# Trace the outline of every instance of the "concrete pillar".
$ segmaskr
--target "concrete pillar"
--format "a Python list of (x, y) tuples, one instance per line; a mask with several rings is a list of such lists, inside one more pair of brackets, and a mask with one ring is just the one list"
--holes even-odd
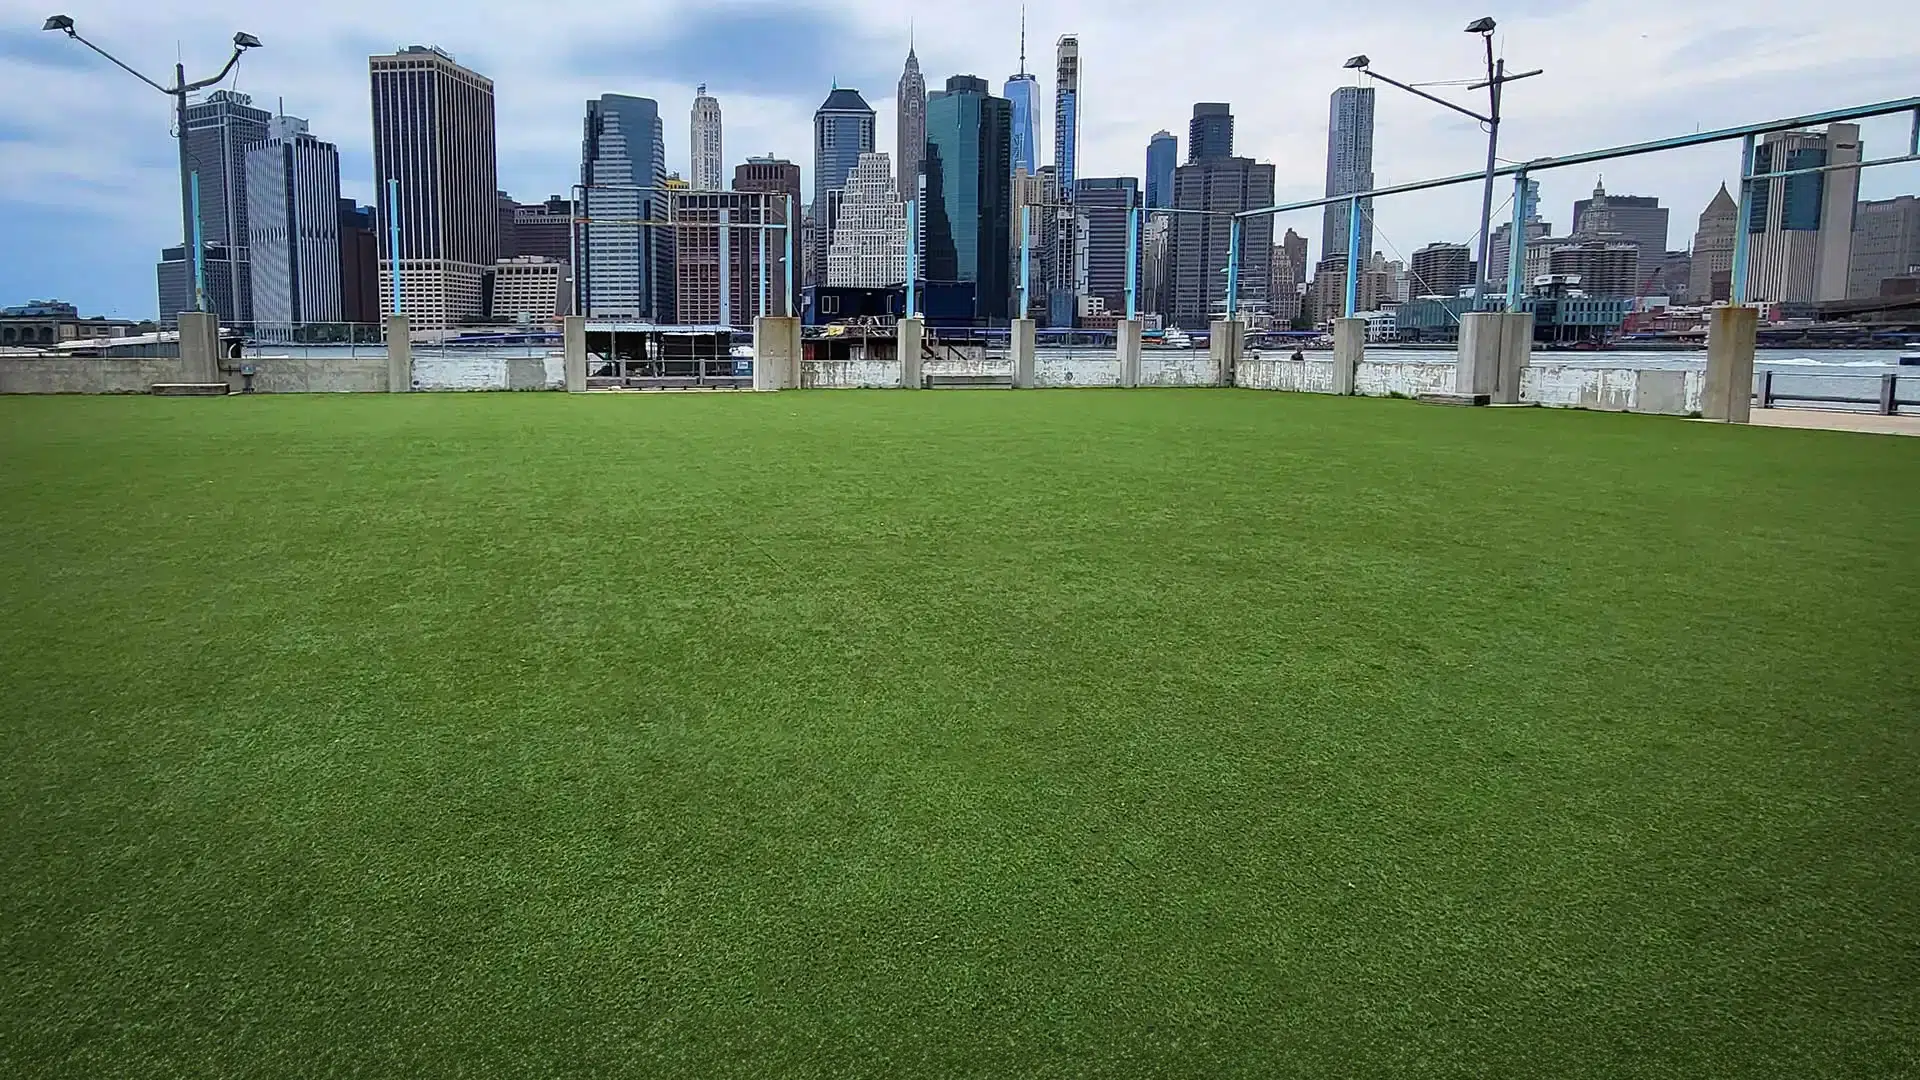
[(1702, 404), (1702, 414), (1705, 418), (1734, 423), (1748, 423), (1750, 416), (1757, 328), (1758, 309), (1750, 306), (1724, 306), (1711, 309), (1708, 336), (1708, 361)]
[(565, 376), (565, 390), (570, 393), (579, 393), (587, 390), (587, 364), (586, 318), (582, 316), (568, 316), (563, 319), (563, 333)]
[(1231, 386), (1234, 382), (1235, 370), (1243, 349), (1245, 324), (1238, 319), (1228, 320), (1216, 320), (1210, 323), (1209, 353), (1215, 367), (1217, 386)]
[(1334, 352), (1333, 359), (1333, 393), (1337, 395), (1352, 395), (1355, 391), (1357, 370), (1364, 357), (1367, 321), (1360, 318), (1338, 318), (1333, 321)]
[(178, 313), (179, 354), (181, 361), (180, 382), (206, 384), (223, 381), (219, 371), (220, 341), (217, 313), (197, 311)]
[(754, 319), (754, 389), (759, 390), (795, 389), (800, 386), (799, 369), (802, 356), (801, 321), (799, 317), (779, 316), (762, 316)]
[(386, 337), (388, 368), (388, 390), (393, 393), (410, 392), (412, 385), (412, 359), (410, 331), (408, 317), (404, 314), (389, 314), (386, 318)]
[(924, 320), (917, 318), (897, 320), (896, 350), (901, 365), (903, 389), (922, 389), (922, 343), (924, 331)]
[(1460, 317), (1454, 393), (1464, 396), (1485, 395), (1491, 400), (1497, 386), (1503, 327), (1498, 312), (1469, 312)]
[(1026, 318), (1012, 320), (1010, 352), (1012, 364), (1012, 383), (1015, 388), (1033, 388), (1035, 380), (1036, 340), (1036, 326), (1034, 320)]
[(1136, 318), (1119, 321), (1117, 329), (1117, 349), (1120, 367), (1119, 385), (1123, 387), (1138, 387), (1140, 382), (1142, 351), (1142, 321)]
[(1497, 379), (1493, 402), (1497, 404), (1517, 404), (1520, 400), (1522, 373), (1530, 363), (1534, 329), (1534, 318), (1532, 312), (1507, 312), (1501, 314), (1501, 347)]

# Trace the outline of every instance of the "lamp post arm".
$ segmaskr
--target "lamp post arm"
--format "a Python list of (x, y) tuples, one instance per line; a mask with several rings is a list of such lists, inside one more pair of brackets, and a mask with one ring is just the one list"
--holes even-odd
[(155, 82), (72, 30), (68, 30), (68, 35), (120, 68), (156, 90), (168, 94), (178, 93), (177, 89), (170, 89)]
[(186, 85), (183, 90), (190, 91), (199, 89), (222, 82), (238, 62), (244, 50), (236, 48), (226, 63), (216, 75)]
[(1368, 67), (1365, 72), (1371, 77), (1382, 81), (1469, 117), (1481, 123), (1492, 123), (1491, 119), (1469, 109), (1379, 73)]

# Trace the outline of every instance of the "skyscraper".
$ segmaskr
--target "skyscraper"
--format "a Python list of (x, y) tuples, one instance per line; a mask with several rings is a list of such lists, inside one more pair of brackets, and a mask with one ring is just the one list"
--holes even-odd
[(1025, 21), (1023, 7), (1021, 17), (1019, 56), (1019, 71), (1005, 82), (1005, 96), (1011, 102), (1012, 114), (1011, 157), (1014, 170), (1033, 176), (1038, 173), (1037, 119), (1038, 89), (1036, 77), (1027, 71), (1025, 45)]
[(1233, 157), (1233, 120), (1228, 103), (1195, 103), (1190, 123), (1188, 164), (1214, 158)]
[(1085, 249), (1079, 254), (1086, 273), (1075, 276), (1084, 280), (1084, 295), (1101, 297), (1108, 311), (1125, 312), (1127, 252), (1129, 211), (1140, 204), (1140, 189), (1137, 177), (1082, 178), (1076, 182), (1076, 207), (1084, 224)]
[(775, 243), (776, 233), (768, 232), (766, 269), (767, 311), (759, 309), (761, 267), (758, 223), (779, 223), (784, 213), (784, 199), (769, 199), (755, 193), (699, 191), (687, 187), (670, 191), (674, 231), (675, 320), (684, 325), (723, 325), (749, 328), (756, 317), (783, 309), (776, 259), (782, 253)]
[(725, 188), (723, 165), (722, 113), (717, 99), (709, 95), (705, 84), (699, 84), (691, 113), (691, 129), (690, 184), (694, 191), (719, 191)]
[(494, 92), (491, 80), (466, 68), (438, 48), (415, 45), (394, 54), (370, 57), (376, 199), (382, 224), (391, 220), (388, 181), (397, 179), (400, 249), (388, 250), (388, 230), (379, 231), (383, 258), (382, 305), (392, 310), (394, 268), (399, 266), (403, 309), (416, 328), (442, 329), (483, 315), (483, 280), (497, 258), (498, 236)]
[[(1231, 213), (1273, 204), (1275, 184), (1275, 167), (1245, 158), (1209, 156), (1174, 170), (1174, 209), (1207, 212), (1172, 214), (1168, 252), (1168, 274), (1172, 319), (1177, 326), (1192, 330), (1205, 329), (1212, 318), (1224, 315), (1229, 253), (1231, 249)], [(1243, 219), (1237, 282), (1240, 311), (1260, 310), (1267, 304), (1274, 220), (1269, 214)]]
[(1462, 288), (1471, 284), (1471, 264), (1474, 256), (1467, 245), (1442, 242), (1435, 242), (1413, 252), (1410, 262), (1411, 287), (1413, 296), (1432, 296), (1453, 297), (1458, 295)]
[[(1375, 182), (1372, 168), (1375, 93), (1373, 87), (1341, 87), (1331, 94), (1326, 172), (1325, 195), (1329, 197), (1371, 190)], [(1328, 204), (1323, 213), (1322, 260), (1337, 253), (1344, 256), (1350, 235), (1349, 202)], [(1360, 250), (1363, 257), (1373, 250), (1374, 236), (1371, 199), (1361, 199)]]
[(1737, 204), (1724, 183), (1700, 215), (1693, 245), (1693, 257), (1690, 269), (1690, 301), (1706, 305), (1731, 299), (1731, 271), (1739, 216)]
[(898, 163), (897, 191), (903, 204), (917, 198), (919, 172), (925, 151), (926, 131), (926, 84), (911, 42), (910, 47), (896, 91), (896, 159)]
[(374, 207), (360, 205), (352, 199), (343, 198), (338, 201), (338, 230), (340, 241), (338, 260), (340, 269), (341, 321), (352, 324), (372, 324), (379, 322), (381, 309), (379, 290), (378, 230)]
[[(223, 324), (253, 322), (249, 261), (245, 159), (247, 147), (266, 138), (270, 113), (252, 107), (248, 95), (218, 89), (199, 101), (189, 103), (186, 151), (188, 173), (198, 175), (199, 192), (198, 213), (202, 243), (223, 248), (215, 260), (226, 265), (207, 271), (207, 309), (218, 313)], [(177, 270), (161, 269), (162, 279), (179, 276), (186, 295), (191, 298), (190, 259), (181, 262)], [(163, 303), (160, 317), (171, 325), (177, 313)]]
[(1649, 266), (1658, 261), (1666, 252), (1669, 226), (1669, 211), (1654, 197), (1608, 195), (1603, 180), (1597, 180), (1591, 198), (1574, 202), (1572, 235), (1582, 240), (1606, 240), (1636, 244), (1641, 252), (1641, 265)]
[(664, 226), (640, 224), (669, 220), (669, 201), (663, 127), (655, 100), (609, 93), (588, 102), (583, 131), (581, 181), (585, 186), (585, 220), (577, 242), (582, 263), (578, 271), (583, 297), (581, 312), (590, 316), (622, 316), (667, 323), (676, 318), (672, 231)]
[[(839, 190), (858, 163), (861, 154), (874, 152), (875, 125), (874, 112), (857, 90), (835, 86), (815, 114), (814, 124), (813, 203), (814, 227), (813, 262), (815, 282), (825, 281), (826, 256), (835, 221), (837, 199), (830, 198), (828, 194)], [(917, 76), (917, 61), (910, 56), (910, 62)]]
[(1160, 209), (1171, 205), (1173, 173), (1178, 164), (1176, 137), (1169, 132), (1162, 130), (1153, 135), (1148, 145), (1146, 164), (1146, 207)]
[[(1804, 303), (1847, 298), (1853, 223), (1859, 185), (1858, 168), (1801, 174), (1754, 184), (1751, 216), (1745, 225), (1751, 235), (1747, 283), (1747, 300)], [(1760, 174), (1856, 163), (1862, 159), (1858, 124), (1835, 123), (1823, 133), (1791, 131), (1768, 134), (1756, 149), (1753, 171)]]
[(1078, 227), (1070, 207), (1076, 187), (1080, 103), (1078, 98), (1080, 62), (1077, 35), (1062, 35), (1056, 44), (1056, 92), (1054, 126), (1054, 164), (1057, 196), (1063, 207), (1046, 216), (1048, 248), (1051, 255), (1047, 269), (1049, 326), (1071, 326), (1075, 315), (1074, 278), (1076, 263), (1074, 247)]
[(246, 154), (251, 291), (257, 335), (286, 340), (295, 328), (310, 323), (338, 322), (342, 319), (338, 153), (334, 146), (309, 135), (304, 119), (279, 115), (269, 121), (267, 139), (252, 146)]
[(577, 259), (573, 249), (574, 233), (574, 206), (570, 200), (554, 194), (543, 203), (513, 204), (513, 246), (509, 249), (503, 240), (501, 258), (539, 256), (571, 265)]
[(1849, 298), (1878, 297), (1885, 279), (1906, 275), (1920, 268), (1920, 200), (1911, 194), (1890, 199), (1861, 201), (1856, 211), (1849, 275)]
[(1011, 104), (1007, 99), (991, 96), (985, 80), (960, 74), (949, 79), (945, 90), (930, 96), (927, 110), (926, 205), (926, 278), (936, 281), (963, 281), (975, 284), (975, 318), (982, 321), (1008, 319), (1010, 294), (1009, 259), (1012, 197), (1011, 148)]
[(826, 284), (837, 287), (887, 288), (905, 282), (907, 256), (905, 206), (898, 194), (887, 153), (862, 154), (860, 161), (842, 189), (836, 231), (829, 244)]

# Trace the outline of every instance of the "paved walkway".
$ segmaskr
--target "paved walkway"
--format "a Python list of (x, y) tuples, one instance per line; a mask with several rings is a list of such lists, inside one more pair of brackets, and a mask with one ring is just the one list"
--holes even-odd
[(1913, 414), (1889, 416), (1870, 413), (1830, 410), (1767, 408), (1752, 408), (1750, 423), (1755, 426), (1851, 431), (1897, 435), (1920, 436), (1920, 415)]

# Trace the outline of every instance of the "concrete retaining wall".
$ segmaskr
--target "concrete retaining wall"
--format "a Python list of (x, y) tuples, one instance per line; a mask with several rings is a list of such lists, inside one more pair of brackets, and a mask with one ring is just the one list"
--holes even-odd
[(1035, 386), (1043, 388), (1094, 387), (1115, 387), (1120, 385), (1121, 366), (1117, 356), (1109, 358), (1087, 356), (1039, 358), (1035, 366)]
[(545, 357), (427, 356), (416, 351), (412, 366), (412, 387), (416, 390), (559, 390), (565, 387), (564, 355), (550, 355)]
[(278, 357), (265, 357), (223, 362), (222, 375), (232, 391), (240, 392), (247, 382), (239, 369), (242, 364), (254, 367), (253, 390), (259, 393), (344, 392), (387, 392), (387, 362), (384, 355), (345, 359), (321, 359)]
[(1172, 359), (1158, 358), (1149, 354), (1142, 357), (1140, 385), (1149, 387), (1192, 386), (1218, 386), (1219, 373), (1216, 361), (1206, 356)]
[[(1681, 415), (1700, 412), (1705, 375), (1700, 371), (1650, 370), (1548, 364), (1528, 366), (1521, 371), (1519, 401), (1544, 406)], [(1452, 393), (1455, 376), (1454, 364), (1391, 360), (1362, 362), (1356, 372), (1355, 393), (1364, 396), (1417, 396), (1424, 393)], [(1316, 393), (1333, 393), (1333, 363), (1327, 360), (1264, 358), (1241, 361), (1235, 385), (1245, 388)]]
[(0, 358), (0, 393), (32, 394), (82, 393), (87, 394), (146, 393), (154, 383), (184, 382), (182, 362), (177, 358), (118, 358), (104, 359), (34, 358)]
[(845, 361), (802, 361), (800, 376), (800, 387), (825, 389), (900, 388), (902, 384), (902, 366), (898, 360), (849, 360)]

